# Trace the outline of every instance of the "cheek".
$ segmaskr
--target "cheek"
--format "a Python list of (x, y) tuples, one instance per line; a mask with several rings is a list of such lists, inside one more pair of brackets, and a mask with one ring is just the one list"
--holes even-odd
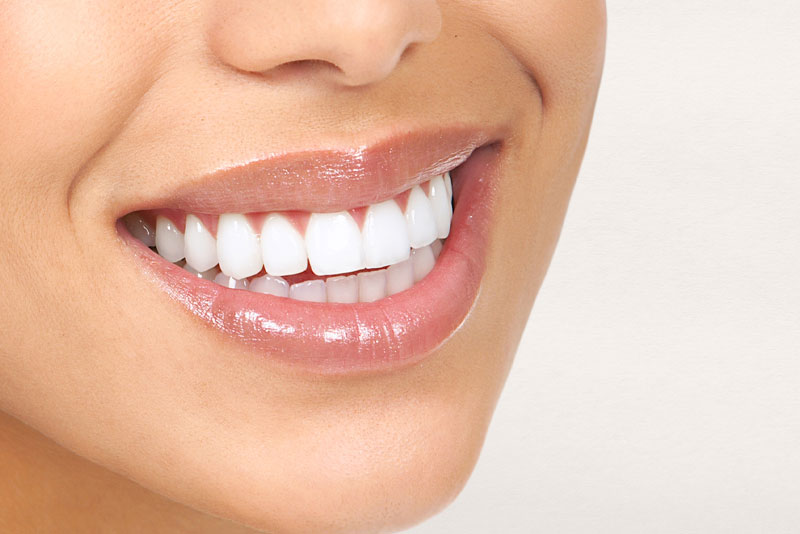
[[(32, 182), (46, 181), (48, 189), (58, 185), (65, 186), (81, 165), (113, 135), (148, 85), (148, 77), (153, 77), (148, 66), (159, 47), (153, 45), (152, 24), (129, 16), (135, 10), (119, 5), (117, 1), (91, 2), (32, 2), (11, 0), (3, 3), (0, 25), (0, 115), (4, 123), (0, 136), (2, 178), (6, 184), (24, 180), (29, 187)], [(150, 40), (141, 39), (138, 33), (151, 32)]]

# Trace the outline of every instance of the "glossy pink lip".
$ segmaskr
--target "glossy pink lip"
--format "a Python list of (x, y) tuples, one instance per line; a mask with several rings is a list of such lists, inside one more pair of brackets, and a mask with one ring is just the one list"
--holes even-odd
[[(311, 303), (226, 288), (190, 275), (187, 271), (164, 260), (131, 236), (120, 221), (117, 226), (119, 232), (143, 262), (155, 281), (167, 294), (225, 337), (261, 356), (288, 364), (293, 368), (326, 374), (344, 374), (395, 369), (420, 360), (447, 339), (466, 318), (478, 294), (484, 269), (490, 215), (494, 204), (495, 178), (498, 172), (500, 148), (496, 143), (471, 150), (465, 162), (452, 172), (456, 207), (449, 236), (433, 271), (424, 279), (408, 290), (373, 303), (345, 304)], [(395, 185), (382, 189), (381, 199), (391, 195)], [(398, 187), (414, 178), (392, 179)], [(185, 202), (175, 207), (185, 209), (192, 204), (185, 196)], [(380, 164), (369, 161), (364, 168), (379, 168)], [(436, 150), (428, 161), (450, 161), (445, 158), (436, 159)], [(201, 200), (193, 202), (195, 210), (205, 204)], [(371, 199), (377, 189), (368, 187), (368, 194)], [(244, 211), (240, 202), (235, 210)], [(359, 196), (360, 201), (367, 201), (367, 196)], [(419, 168), (430, 169), (430, 163)]]
[(463, 163), (475, 149), (499, 140), (500, 132), (464, 127), (454, 127), (390, 137), (372, 145), (346, 149), (305, 151), (272, 156), (242, 165), (221, 169), (182, 186), (160, 198), (150, 198), (128, 208), (127, 212), (167, 207), (192, 213), (218, 214), (225, 213), (244, 213), (291, 210), (313, 212), (334, 212), (367, 205), (388, 199), (432, 177), (443, 173)]

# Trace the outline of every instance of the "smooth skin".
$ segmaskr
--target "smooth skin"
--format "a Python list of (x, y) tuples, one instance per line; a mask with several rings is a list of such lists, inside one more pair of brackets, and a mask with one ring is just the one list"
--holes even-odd
[[(425, 519), (453, 500), (472, 471), (527, 317), (552, 255), (586, 143), (602, 68), (606, 10), (602, 0), (473, 1), (445, 0), (160, 1), (154, 0), (0, 1), (0, 228), (0, 278), (5, 303), (0, 314), (0, 532), (180, 532), (361, 533), (397, 531)], [(114, 230), (119, 208), (135, 198), (147, 198), (226, 164), (246, 161), (260, 154), (326, 147), (333, 143), (373, 141), (395, 129), (461, 122), (504, 126), (503, 163), (483, 285), (475, 306), (461, 328), (426, 360), (398, 371), (345, 378), (310, 376), (257, 357), (198, 321), (153, 285)]]

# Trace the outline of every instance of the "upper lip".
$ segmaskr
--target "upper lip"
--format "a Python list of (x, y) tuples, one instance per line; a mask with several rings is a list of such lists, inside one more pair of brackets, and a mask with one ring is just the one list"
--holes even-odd
[(373, 144), (342, 149), (304, 151), (271, 155), (214, 171), (177, 187), (158, 197), (150, 197), (128, 208), (126, 212), (149, 209), (170, 208), (195, 213), (218, 214), (294, 210), (313, 212), (329, 212), (367, 205), (388, 199), (434, 176), (450, 170), (462, 163), (476, 148), (497, 141), (499, 136), (482, 128), (460, 126), (395, 134)]

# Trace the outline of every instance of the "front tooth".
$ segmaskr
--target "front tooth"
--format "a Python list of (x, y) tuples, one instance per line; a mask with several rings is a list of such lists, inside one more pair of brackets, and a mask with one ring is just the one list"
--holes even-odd
[(247, 280), (237, 279), (233, 277), (227, 275), (223, 273), (219, 273), (214, 277), (214, 282), (222, 286), (227, 287), (231, 289), (247, 289), (248, 285)]
[(430, 201), (423, 191), (419, 186), (415, 186), (411, 191), (409, 196), (405, 214), (410, 244), (411, 248), (419, 248), (428, 245), (438, 237), (436, 222), (433, 208)]
[(288, 297), (290, 291), (289, 284), (282, 278), (266, 275), (253, 279), (250, 283), (248, 287), (250, 291), (282, 297)]
[(137, 213), (131, 213), (126, 215), (123, 220), (128, 230), (133, 237), (144, 243), (147, 247), (151, 247), (155, 246), (155, 232), (151, 226)]
[(435, 263), (435, 258), (431, 246), (427, 246), (422, 248), (413, 250), (412, 253), (411, 260), (413, 265), (414, 279), (415, 282), (419, 282), (433, 270)]
[(359, 300), (358, 296), (359, 292), (358, 278), (354, 275), (342, 276), (329, 278), (326, 280), (327, 294), (327, 301), (337, 303), (357, 303)]
[(359, 302), (373, 302), (386, 297), (386, 272), (383, 268), (382, 270), (359, 273), (357, 277), (359, 285)]
[(321, 280), (311, 280), (305, 282), (294, 284), (290, 287), (290, 291), (289, 295), (292, 299), (309, 302), (326, 302), (326, 292), (325, 281)]
[(265, 219), (261, 232), (261, 243), (264, 267), (267, 273), (277, 276), (282, 276), (300, 273), (307, 269), (307, 258), (305, 242), (300, 234), (287, 218), (279, 214), (271, 214)]
[(172, 262), (176, 262), (180, 260), (184, 257), (184, 236), (172, 221), (163, 216), (157, 216), (155, 244), (158, 254), (168, 261)]
[(451, 177), (449, 172), (444, 174), (444, 183), (448, 198), (448, 202), (450, 202), (452, 207), (452, 202), (453, 194)]
[(388, 200), (383, 202), (369, 206), (366, 212), (363, 227), (363, 244), (366, 268), (375, 268), (387, 266), (407, 259), (410, 253), (410, 246), (405, 217), (394, 200)]
[(219, 219), (217, 233), (217, 253), (219, 260), (219, 265), (222, 272), (236, 279), (243, 279), (258, 273), (262, 267), (262, 255), (258, 237), (253, 231), (245, 216), (240, 214), (222, 214)]
[(326, 275), (339, 274), (359, 270), (364, 267), (361, 233), (356, 222), (348, 212), (338, 212), (336, 213), (314, 213), (310, 216), (306, 232), (306, 248), (309, 262), (314, 273), (321, 276)]
[(196, 270), (201, 272), (209, 270), (218, 263), (216, 246), (216, 240), (197, 216), (189, 214), (186, 219), (185, 236), (185, 251), (186, 263)]
[(199, 278), (206, 279), (204, 280), (214, 281), (215, 277), (219, 274), (219, 270), (215, 267), (202, 272), (198, 271), (189, 265), (185, 265), (184, 269)]
[(430, 180), (430, 188), (429, 197), (433, 208), (436, 224), (438, 237), (442, 239), (447, 237), (449, 233), (452, 214), (452, 209), (442, 176), (438, 176)]
[(411, 288), (414, 284), (414, 274), (411, 260), (409, 259), (402, 262), (392, 265), (386, 269), (386, 290), (388, 295), (393, 295)]

